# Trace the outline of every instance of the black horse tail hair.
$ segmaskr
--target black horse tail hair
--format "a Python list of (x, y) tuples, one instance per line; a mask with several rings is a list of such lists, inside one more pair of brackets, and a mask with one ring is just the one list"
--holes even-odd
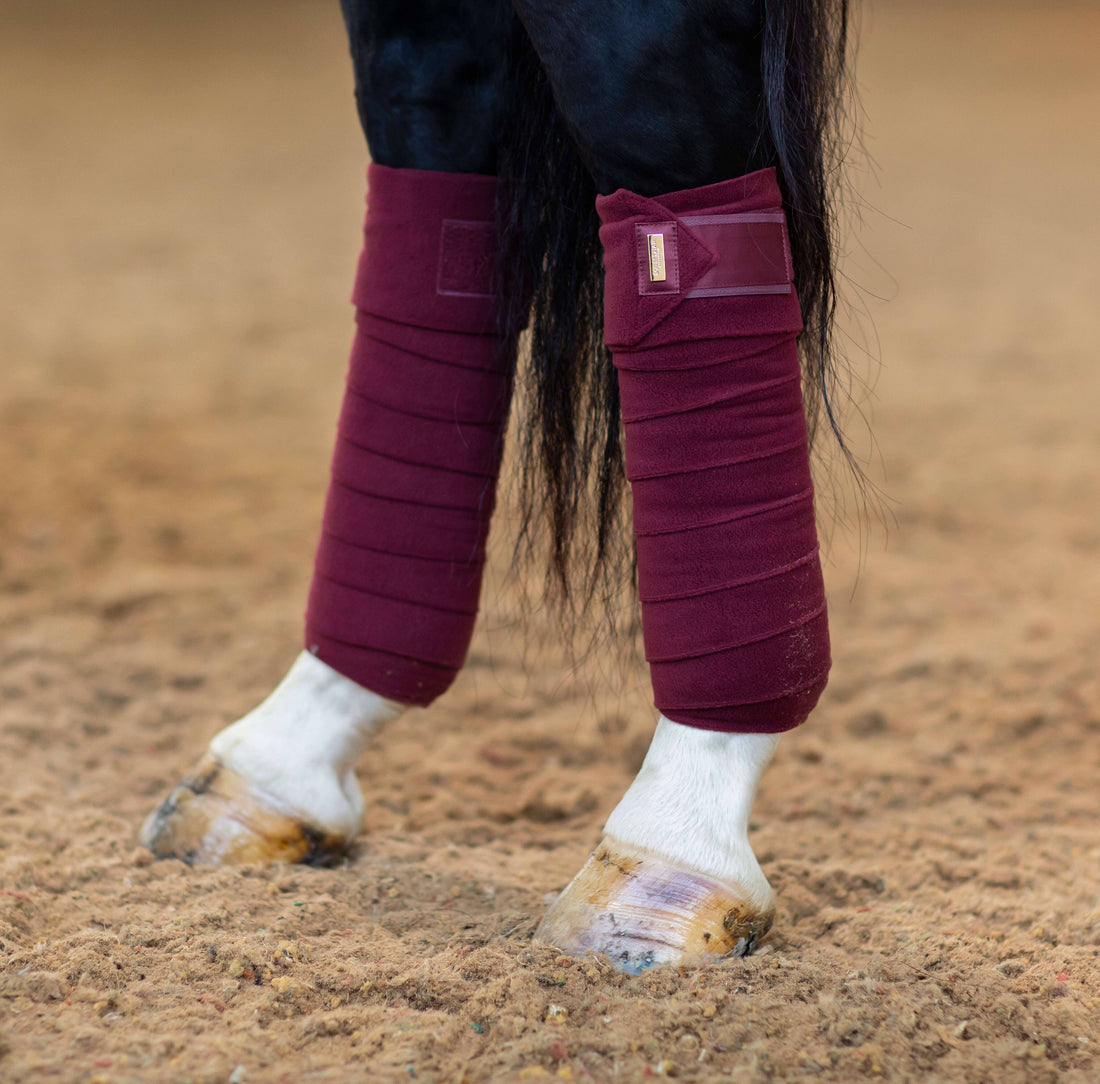
[[(519, 19), (514, 24), (498, 172), (503, 190), (498, 206), (502, 251), (499, 273), (506, 284), (502, 329), (509, 340), (527, 335), (517, 371), (520, 523), (516, 559), (546, 564), (545, 597), (570, 621), (582, 618), (598, 600), (600, 620), (617, 609), (605, 604), (633, 584), (634, 548), (628, 522), (617, 378), (602, 336), (602, 270), (595, 184), (556, 107), (549, 82)], [(832, 329), (837, 305), (835, 227), (847, 95), (848, 0), (762, 0), (760, 130), (770, 146), (788, 216), (794, 273), (805, 325), (799, 344), (811, 440), (823, 415), (839, 440), (841, 432), (831, 396), (836, 368)]]
[(788, 221), (795, 281), (805, 322), (799, 345), (811, 442), (823, 416), (847, 455), (834, 397), (837, 365), (832, 335), (838, 296), (836, 281), (837, 202), (840, 191), (840, 170), (845, 156), (849, 122), (850, 81), (848, 72), (849, 0), (766, 0), (762, 48), (763, 107)]
[(519, 523), (515, 557), (523, 563), (546, 565), (545, 596), (567, 620), (580, 618), (593, 600), (620, 590), (633, 568), (632, 536), (627, 524), (618, 384), (610, 353), (603, 343), (603, 282), (595, 183), (557, 109), (548, 79), (518, 18), (513, 25), (506, 117), (498, 165), (502, 194), (498, 203), (506, 342), (528, 331), (517, 369), (516, 405), (519, 411)]

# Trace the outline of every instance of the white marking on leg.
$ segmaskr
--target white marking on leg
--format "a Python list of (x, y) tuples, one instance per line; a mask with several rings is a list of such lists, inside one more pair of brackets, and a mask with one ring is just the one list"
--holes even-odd
[(742, 888), (746, 902), (766, 909), (772, 898), (772, 890), (748, 842), (748, 824), (757, 785), (778, 744), (779, 735), (720, 733), (684, 726), (661, 716), (641, 770), (605, 824), (605, 836), (661, 854), (693, 869)]
[(243, 777), (263, 797), (283, 812), (301, 819), (315, 827), (349, 839), (358, 831), (363, 815), (363, 800), (353, 768), (377, 726), (402, 714), (406, 707), (368, 691), (307, 652), (301, 653), (282, 682), (261, 705), (213, 737), (208, 749), (217, 760)]

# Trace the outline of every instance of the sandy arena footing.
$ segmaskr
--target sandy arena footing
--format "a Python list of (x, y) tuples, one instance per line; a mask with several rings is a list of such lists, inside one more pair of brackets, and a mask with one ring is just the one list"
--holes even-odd
[(535, 617), (521, 636), (517, 586), (507, 573), (507, 497), (483, 620), (468, 669), (440, 706), (392, 725), (361, 764), (367, 830), (345, 869), (190, 870), (178, 862), (152, 863), (134, 842), (144, 815), (219, 728), (261, 699), (294, 659), (350, 333), (364, 163), (337, 4), (58, 2), (0, 5), (0, 807), (0, 1080), (41, 1082), (637, 1080), (648, 1072), (710, 1080), (1094, 1081), (1100, 1076), (1100, 520), (1100, 385), (1096, 285), (1100, 9), (1084, 4), (879, 3), (865, 14), (860, 72), (878, 181), (858, 170), (864, 226), (847, 272), (867, 290), (884, 365), (870, 406), (879, 449), (869, 471), (890, 497), (890, 541), (872, 520), (862, 562), (853, 501), (833, 529), (824, 500), (835, 655), (832, 684), (811, 723), (783, 742), (759, 801), (752, 841), (779, 894), (775, 926), (756, 955), (695, 971), (661, 968), (632, 978), (529, 942), (547, 900), (576, 872), (641, 759), (654, 721), (640, 665), (611, 685), (595, 666), (568, 671), (554, 629)]

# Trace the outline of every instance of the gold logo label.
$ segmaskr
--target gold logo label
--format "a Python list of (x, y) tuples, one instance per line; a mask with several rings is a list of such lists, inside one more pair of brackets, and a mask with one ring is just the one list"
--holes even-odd
[(666, 268), (664, 242), (663, 234), (659, 233), (647, 234), (649, 261), (649, 276), (651, 282), (662, 282), (666, 280)]

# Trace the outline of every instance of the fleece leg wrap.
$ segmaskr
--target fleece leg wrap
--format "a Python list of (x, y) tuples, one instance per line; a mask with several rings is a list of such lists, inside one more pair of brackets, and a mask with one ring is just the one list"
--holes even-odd
[(492, 281), (496, 244), (493, 224), (496, 180), (485, 176), (387, 168), (371, 164), (364, 247), (354, 293), (357, 323), (307, 617), (306, 647), (328, 665), (376, 694), (406, 704), (426, 705), (447, 688), (464, 661), (474, 624), (511, 391), (512, 359), (496, 331), (498, 304)]
[(605, 263), (605, 336), (617, 366), (623, 411), (627, 472), (632, 488), (644, 638), (658, 709), (674, 722), (721, 731), (780, 732), (804, 721), (824, 688), (830, 663), (825, 596), (819, 559), (796, 339), (802, 319), (793, 287), (785, 222), (773, 170), (766, 170), (723, 183), (647, 199), (622, 189), (597, 201)]

